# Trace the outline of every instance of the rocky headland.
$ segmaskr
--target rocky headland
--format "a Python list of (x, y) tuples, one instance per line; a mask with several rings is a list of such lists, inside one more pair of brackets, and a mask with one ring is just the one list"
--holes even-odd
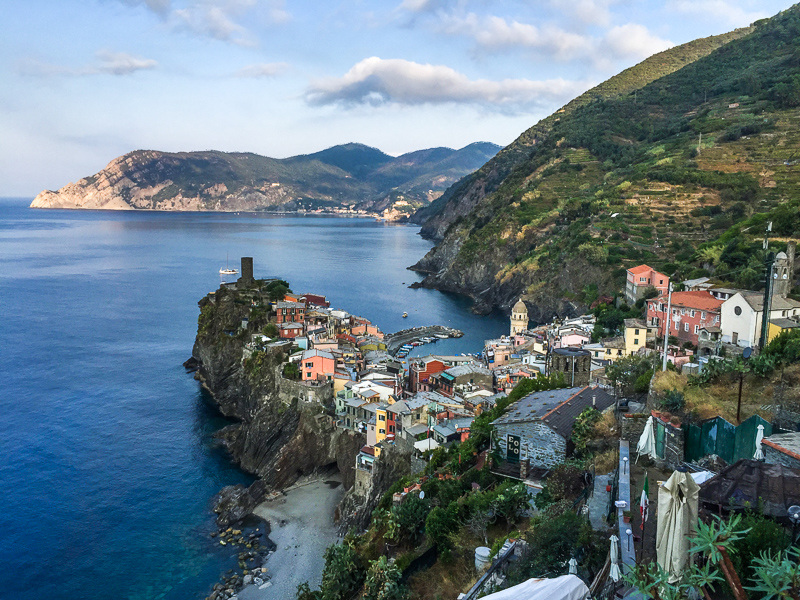
[[(221, 600), (230, 596), (246, 582), (254, 582), (256, 574), (248, 566), (265, 561), (262, 540), (253, 549), (253, 542), (246, 536), (234, 534), (251, 516), (268, 514), (270, 505), (282, 498), (285, 491), (298, 481), (334, 473), (344, 492), (334, 514), (339, 528), (362, 527), (368, 523), (371, 512), (390, 485), (409, 470), (409, 457), (392, 448), (383, 452), (369, 481), (356, 485), (355, 458), (366, 443), (366, 435), (336, 426), (333, 388), (331, 383), (303, 382), (284, 377), (283, 370), (291, 346), (284, 343), (261, 343), (263, 330), (274, 325), (274, 312), (265, 287), (269, 282), (255, 280), (250, 284), (226, 284), (201, 299), (197, 335), (192, 354), (185, 366), (210, 393), (220, 412), (234, 422), (216, 434), (239, 467), (259, 477), (251, 486), (230, 486), (223, 489), (214, 500), (221, 543), (244, 543), (244, 569), (228, 575), (210, 597)], [(259, 577), (262, 586), (269, 581)]]

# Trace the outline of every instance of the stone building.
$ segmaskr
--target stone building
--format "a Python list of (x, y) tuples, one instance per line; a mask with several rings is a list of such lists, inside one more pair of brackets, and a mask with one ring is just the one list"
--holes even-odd
[(521, 297), (512, 309), (510, 321), (510, 336), (514, 336), (517, 334), (527, 330), (529, 321), (527, 308)]
[(780, 252), (776, 255), (773, 267), (773, 295), (785, 298), (791, 291), (794, 284), (794, 266), (796, 246), (796, 242), (793, 241), (788, 243), (786, 252)]
[(557, 348), (553, 350), (550, 360), (550, 374), (559, 372), (563, 373), (567, 384), (573, 387), (587, 386), (589, 383), (591, 372), (591, 354), (588, 350), (564, 348)]
[(533, 393), (510, 405), (506, 413), (494, 421), (496, 440), (499, 444), (505, 460), (511, 462), (527, 461), (530, 467), (551, 468), (567, 459), (572, 453), (571, 433), (573, 425), (578, 416), (587, 408), (593, 407), (602, 412), (615, 404), (614, 398), (606, 391), (600, 388), (580, 387), (567, 388)]

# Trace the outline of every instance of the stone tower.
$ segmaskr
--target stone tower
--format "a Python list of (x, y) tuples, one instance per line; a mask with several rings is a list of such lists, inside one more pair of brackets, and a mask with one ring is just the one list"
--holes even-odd
[(556, 348), (551, 355), (550, 373), (553, 374), (559, 372), (563, 374), (568, 387), (581, 387), (589, 385), (591, 373), (591, 354), (588, 350), (564, 348)]
[(778, 296), (785, 297), (790, 293), (793, 286), (794, 276), (795, 242), (789, 242), (786, 252), (780, 252), (776, 255), (773, 267), (773, 288), (772, 292), (773, 296)]
[(252, 285), (254, 281), (253, 272), (253, 257), (241, 257), (241, 276), (239, 281), (243, 286), (247, 286)]
[(521, 297), (512, 309), (510, 321), (510, 335), (513, 336), (528, 329), (528, 315), (527, 308)]

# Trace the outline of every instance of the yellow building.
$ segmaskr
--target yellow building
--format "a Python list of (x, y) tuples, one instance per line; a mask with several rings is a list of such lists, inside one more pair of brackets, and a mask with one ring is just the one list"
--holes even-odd
[(624, 355), (636, 354), (640, 349), (646, 346), (648, 340), (653, 338), (649, 335), (648, 328), (645, 321), (641, 319), (625, 319), (624, 324)]
[(770, 342), (784, 331), (800, 328), (800, 323), (787, 318), (777, 318), (771, 320), (769, 324), (768, 335), (768, 343)]
[(376, 445), (386, 439), (388, 427), (388, 414), (387, 405), (381, 405), (376, 408)]

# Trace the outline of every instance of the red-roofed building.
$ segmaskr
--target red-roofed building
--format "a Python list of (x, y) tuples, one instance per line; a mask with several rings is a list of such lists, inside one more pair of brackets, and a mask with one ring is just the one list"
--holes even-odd
[[(683, 342), (690, 342), (694, 345), (698, 345), (698, 335), (701, 328), (720, 326), (720, 314), (723, 301), (719, 300), (706, 291), (691, 291), (687, 292), (672, 292), (672, 313), (669, 320), (669, 334), (676, 337)], [(657, 328), (659, 336), (663, 338), (667, 319), (667, 295), (663, 295), (647, 302), (647, 326)]]
[(305, 305), (299, 302), (287, 301), (281, 301), (276, 303), (276, 315), (278, 324), (287, 323), (303, 323), (305, 319)]
[(640, 265), (627, 270), (627, 277), (625, 294), (628, 304), (633, 305), (638, 299), (642, 298), (646, 289), (652, 287), (658, 291), (659, 295), (667, 293), (670, 279), (669, 277), (653, 269), (647, 265)]
[(331, 303), (322, 295), (306, 293), (303, 296), (307, 305), (310, 305), (329, 308)]

